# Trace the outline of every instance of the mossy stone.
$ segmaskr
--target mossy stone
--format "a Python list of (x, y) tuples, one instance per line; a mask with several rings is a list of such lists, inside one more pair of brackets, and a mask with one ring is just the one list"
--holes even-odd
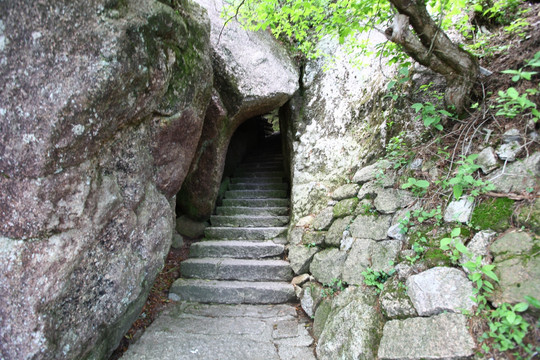
[(494, 199), (487, 199), (480, 204), (474, 209), (471, 220), (472, 225), (482, 230), (488, 230), (488, 229), (500, 232), (506, 230), (510, 225), (510, 220), (513, 212), (514, 200), (507, 198), (498, 198)]
[(540, 235), (540, 199), (536, 199), (533, 204), (528, 206), (524, 206), (521, 210), (517, 218), (519, 224), (528, 228), (532, 231), (537, 235)]
[(333, 213), (334, 217), (339, 218), (347, 216), (352, 215), (358, 204), (359, 200), (359, 199), (355, 197), (356, 198), (351, 198), (339, 201), (334, 207), (333, 209)]
[(451, 266), (452, 264), (450, 259), (444, 252), (444, 251), (439, 248), (430, 248), (425, 252), (424, 257), (424, 261), (425, 259), (426, 264), (429, 268), (439, 266)]

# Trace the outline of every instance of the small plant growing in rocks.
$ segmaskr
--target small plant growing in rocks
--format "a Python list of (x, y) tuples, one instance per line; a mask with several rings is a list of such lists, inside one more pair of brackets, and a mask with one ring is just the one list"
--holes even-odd
[[(364, 277), (364, 281), (365, 285), (375, 287), (376, 294), (380, 294), (384, 287), (384, 283), (395, 273), (395, 269), (392, 269), (387, 272), (383, 271), (377, 271), (373, 269), (369, 267), (361, 273)], [(390, 265), (393, 265), (392, 261)]]

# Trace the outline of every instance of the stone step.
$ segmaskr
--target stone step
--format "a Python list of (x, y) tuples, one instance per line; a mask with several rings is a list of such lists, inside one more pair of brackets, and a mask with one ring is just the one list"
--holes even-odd
[(256, 183), (238, 183), (234, 184), (229, 184), (229, 190), (287, 190), (288, 188), (288, 184), (286, 183), (271, 183), (267, 184), (263, 183), (264, 184)]
[(265, 199), (286, 198), (287, 196), (287, 190), (230, 190), (225, 192), (224, 197), (226, 199)]
[(235, 178), (231, 178), (231, 183), (235, 184), (236, 183), (251, 183), (264, 184), (268, 184), (283, 183), (283, 178), (281, 177), (233, 177)]
[(289, 199), (222, 199), (222, 206), (233, 207), (253, 207), (257, 208), (264, 207), (288, 207), (289, 203)]
[(244, 169), (240, 168), (235, 170), (234, 175), (235, 176), (239, 177), (246, 176), (250, 177), (259, 174), (271, 174), (276, 173), (283, 174), (283, 168), (282, 166), (280, 167), (258, 168), (252, 168)]
[(283, 163), (279, 162), (274, 162), (276, 163), (257, 163), (240, 165), (236, 170), (239, 171), (283, 171), (284, 167)]
[(234, 206), (221, 206), (216, 208), (216, 213), (219, 215), (233, 216), (236, 215), (259, 216), (265, 216), (269, 215), (282, 216), (288, 215), (289, 207), (256, 207)]
[(273, 304), (289, 302), (295, 300), (295, 293), (292, 285), (284, 282), (253, 282), (231, 281), (204, 280), (196, 279), (178, 279), (173, 284), (169, 292), (169, 298), (176, 301), (180, 300), (207, 303), (240, 304), (240, 303), (251, 304)]
[(289, 281), (293, 278), (292, 270), (288, 262), (283, 260), (240, 259), (232, 258), (195, 258), (182, 261), (180, 270), (183, 278), (192, 278), (216, 280), (255, 281)]
[(240, 216), (234, 216), (212, 215), (211, 218), (211, 223), (213, 226), (224, 227), (268, 227), (283, 226), (288, 224), (289, 218), (288, 216), (248, 216), (244, 215)]
[(220, 227), (209, 227), (205, 229), (205, 235), (207, 239), (216, 240), (224, 239), (225, 240), (269, 240), (284, 234), (288, 228), (284, 227), (240, 227), (236, 228)]
[(272, 241), (254, 241), (214, 240), (209, 240), (193, 243), (190, 248), (190, 258), (217, 257), (237, 258), (248, 259), (254, 259), (278, 256), (282, 255), (284, 251), (284, 245), (275, 243)]
[(252, 177), (259, 178), (281, 178), (285, 175), (283, 171), (279, 171), (266, 171), (250, 172), (246, 172), (239, 174), (234, 173), (236, 177), (241, 177), (254, 178)]

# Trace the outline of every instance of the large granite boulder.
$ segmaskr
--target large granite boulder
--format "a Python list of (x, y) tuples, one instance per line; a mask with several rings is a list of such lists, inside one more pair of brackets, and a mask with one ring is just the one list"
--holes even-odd
[(202, 8), (183, 0), (181, 12), (154, 0), (83, 0), (43, 3), (9, 0), (0, 2), (0, 189), (0, 357), (7, 359), (56, 359), (107, 358), (141, 310), (154, 279), (160, 270), (171, 243), (174, 226), (174, 211), (171, 204), (186, 175), (197, 146), (212, 85), (208, 22)]
[(332, 299), (331, 307), (323, 327), (316, 349), (318, 359), (375, 359), (377, 344), (383, 324), (383, 316), (375, 309), (376, 300), (374, 295), (359, 288), (351, 286)]
[(225, 20), (220, 15), (223, 4), (223, 0), (195, 0), (207, 10), (211, 23), (211, 43), (215, 82), (215, 87), (211, 103), (207, 112), (203, 131), (194, 161), (191, 165), (191, 170), (178, 197), (178, 203), (181, 211), (194, 219), (206, 220), (214, 209), (230, 140), (238, 126), (246, 120), (269, 112), (283, 105), (299, 89), (299, 69), (287, 52), (271, 34), (265, 31), (253, 32), (244, 29), (234, 20), (228, 22), (227, 26), (223, 28)]

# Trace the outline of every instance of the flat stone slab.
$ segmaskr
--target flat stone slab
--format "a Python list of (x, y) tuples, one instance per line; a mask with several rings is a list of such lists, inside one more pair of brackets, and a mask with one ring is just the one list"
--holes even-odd
[(226, 360), (231, 359), (274, 359), (278, 360), (299, 359), (310, 360), (315, 358), (311, 347), (313, 340), (306, 329), (305, 324), (297, 315), (294, 307), (290, 305), (209, 305), (194, 303), (180, 302), (161, 314), (136, 343), (132, 344), (122, 358), (127, 360), (212, 359)]
[(203, 280), (199, 279), (177, 279), (170, 288), (169, 295), (170, 299), (176, 301), (182, 300), (187, 301), (195, 301), (203, 303), (232, 304), (277, 304), (292, 301), (296, 298), (293, 285), (283, 282), (258, 282), (236, 281)]
[(289, 220), (289, 216), (249, 216), (245, 215), (233, 216), (216, 215), (212, 215), (210, 221), (213, 226), (224, 227), (270, 227), (283, 226), (287, 224)]
[(285, 198), (277, 198), (275, 199), (223, 199), (223, 206), (234, 207), (254, 207), (258, 208), (263, 207), (288, 207), (289, 203), (289, 200)]
[(283, 260), (242, 259), (222, 258), (194, 258), (183, 261), (180, 265), (182, 276), (186, 278), (212, 279), (250, 281), (290, 281), (293, 277), (291, 268), (288, 262)]
[(285, 247), (281, 244), (277, 244), (271, 241), (257, 241), (253, 242), (247, 241), (221, 240), (213, 241), (212, 240), (193, 243), (190, 248), (190, 257), (194, 258), (209, 257), (220, 257), (250, 259), (273, 257), (282, 255)]
[(383, 360), (420, 360), (424, 359), (457, 360), (473, 357), (475, 344), (466, 326), (467, 319), (464, 315), (446, 313), (427, 318), (411, 318), (404, 320), (391, 320), (385, 324), (377, 358)]
[(237, 183), (233, 184), (229, 184), (229, 190), (287, 190), (288, 188), (288, 184), (286, 183), (271, 183), (267, 184), (251, 183)]
[(252, 183), (263, 184), (280, 183), (284, 182), (282, 177), (234, 177), (236, 178), (231, 178), (231, 183)]
[(284, 234), (288, 229), (285, 227), (240, 227), (236, 228), (224, 227), (210, 227), (205, 229), (205, 238), (212, 239), (243, 240), (269, 240)]
[(286, 198), (287, 194), (286, 190), (230, 190), (225, 193), (225, 198), (232, 199), (258, 199), (279, 198)]
[(219, 215), (233, 216), (236, 215), (261, 216), (272, 215), (279, 216), (283, 216), (287, 215), (289, 210), (288, 207), (259, 207), (237, 206), (222, 206), (216, 208), (216, 213)]

